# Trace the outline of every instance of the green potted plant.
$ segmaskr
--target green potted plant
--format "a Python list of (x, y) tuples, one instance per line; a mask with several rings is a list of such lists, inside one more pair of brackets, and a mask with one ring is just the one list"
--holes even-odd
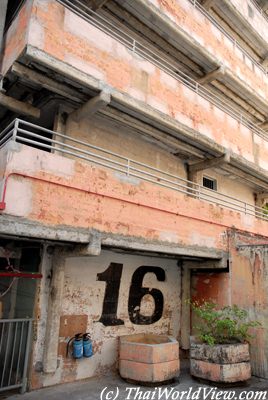
[(253, 337), (250, 333), (250, 329), (262, 325), (257, 321), (249, 321), (247, 311), (238, 307), (237, 305), (227, 306), (221, 308), (214, 303), (207, 301), (201, 302), (191, 302), (192, 309), (198, 318), (199, 323), (195, 328), (199, 334), (191, 338), (190, 357), (190, 365), (191, 375), (198, 378), (216, 382), (227, 383), (242, 382), (248, 380), (251, 376), (249, 345), (249, 340)]

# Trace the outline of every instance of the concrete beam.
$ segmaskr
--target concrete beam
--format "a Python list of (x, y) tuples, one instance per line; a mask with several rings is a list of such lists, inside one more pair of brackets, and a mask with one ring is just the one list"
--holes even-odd
[(263, 123), (259, 124), (259, 127), (264, 130), (266, 130), (268, 127), (268, 120), (264, 121)]
[(202, 6), (207, 10), (208, 10), (215, 4), (216, 0), (203, 0), (202, 2)]
[(138, 119), (130, 116), (119, 111), (114, 108), (105, 108), (107, 109), (101, 110), (101, 114), (109, 120), (115, 121), (120, 123), (127, 128), (137, 131), (137, 132), (154, 139), (160, 144), (158, 145), (163, 144), (165, 148), (169, 148), (167, 149), (174, 154), (180, 153), (189, 155), (194, 156), (200, 159), (204, 159), (204, 152), (192, 146), (182, 142), (179, 138), (173, 137), (164, 132), (159, 129), (157, 129), (146, 123), (138, 120)]
[(38, 119), (40, 116), (40, 109), (37, 108), (27, 103), (18, 100), (6, 95), (2, 93), (0, 93), (0, 105), (1, 105), (14, 112), (19, 114), (20, 115), (24, 115)]
[(225, 253), (221, 251), (214, 249), (202, 248), (204, 247), (181, 246), (173, 244), (169, 244), (153, 241), (152, 242), (148, 241), (144, 242), (145, 241), (133, 237), (129, 238), (125, 237), (121, 237), (118, 235), (107, 235), (103, 234), (102, 243), (103, 246), (113, 247), (128, 250), (138, 251), (139, 252), (158, 253), (161, 258), (161, 255), (168, 255), (186, 257), (191, 257), (203, 259), (219, 260), (225, 257)]
[(204, 85), (209, 83), (221, 77), (225, 74), (225, 68), (224, 66), (220, 66), (220, 67), (208, 73), (204, 76), (198, 79), (198, 83)]
[(259, 3), (260, 7), (264, 10), (262, 11), (267, 11), (268, 9), (268, 4), (267, 0), (260, 0)]
[(24, 82), (33, 83), (52, 92), (60, 95), (66, 98), (75, 102), (82, 103), (86, 101), (86, 96), (78, 92), (79, 91), (69, 87), (68, 85), (60, 83), (55, 80), (50, 78), (45, 75), (31, 69), (30, 68), (16, 62), (12, 65), (11, 72), (18, 77)]
[(263, 67), (267, 67), (268, 65), (268, 54), (266, 54), (266, 56), (261, 60), (261, 64)]
[(197, 261), (187, 261), (187, 263), (185, 263), (185, 267), (186, 267), (191, 270), (197, 270), (201, 272), (202, 272), (202, 269), (208, 270), (207, 269), (215, 270), (219, 270), (219, 272), (222, 270), (226, 270), (228, 264), (227, 262), (229, 258), (228, 254), (227, 253), (219, 260), (215, 260)]
[(107, 106), (111, 101), (111, 95), (109, 92), (105, 91), (101, 91), (100, 94), (92, 98), (81, 106), (79, 109), (71, 113), (70, 115), (75, 121), (79, 121), (83, 119), (87, 119), (89, 118), (96, 113)]
[(101, 252), (101, 244), (102, 237), (101, 233), (97, 232), (94, 232), (96, 233), (90, 235), (90, 240), (88, 244), (84, 245), (78, 245), (73, 249), (67, 252), (66, 253), (68, 257), (73, 257), (94, 256), (99, 256)]
[(101, 8), (105, 5), (105, 2), (106, 4), (108, 0), (93, 0), (92, 10), (95, 11), (96, 11)]
[(31, 221), (24, 219), (18, 220), (18, 218), (2, 214), (0, 216), (1, 236), (10, 236), (20, 238), (32, 238), (36, 239), (49, 241), (57, 243), (61, 241), (71, 243), (82, 243), (87, 244), (90, 242), (91, 232), (87, 229), (79, 229), (66, 226), (67, 227), (61, 226), (62, 227), (45, 226), (35, 221)]
[[(223, 154), (227, 150), (222, 145), (182, 123), (172, 118), (134, 98), (107, 85), (98, 79), (81, 71), (77, 75), (77, 69), (62, 61), (58, 60), (39, 49), (33, 47), (29, 45), (25, 54), (24, 59), (28, 62), (33, 61), (49, 68), (53, 68), (53, 72), (61, 77), (63, 77), (71, 83), (74, 82), (81, 85), (89, 90), (99, 91), (105, 88), (112, 91), (112, 106), (122, 112), (130, 115), (140, 121), (148, 123), (155, 128), (167, 133), (171, 136), (179, 138), (183, 142), (189, 144), (211, 156), (217, 157)], [(259, 190), (267, 188), (267, 172), (240, 156), (232, 154), (232, 173), (240, 177), (240, 171), (247, 171), (247, 181), (251, 183), (251, 178), (254, 177), (252, 182), (258, 181)]]
[(215, 167), (218, 167), (222, 165), (223, 164), (229, 164), (230, 162), (230, 152), (226, 152), (223, 156), (219, 157), (217, 157), (207, 160), (199, 162), (195, 164), (189, 165), (189, 172), (192, 173), (204, 170)]

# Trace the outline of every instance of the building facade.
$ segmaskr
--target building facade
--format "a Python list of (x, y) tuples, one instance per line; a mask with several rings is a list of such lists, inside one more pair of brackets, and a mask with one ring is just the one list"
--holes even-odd
[[(222, 305), (236, 304), (248, 310), (250, 316), (262, 323), (251, 346), (253, 374), (268, 379), (268, 210), (268, 57), (268, 19), (265, 2), (249, 0), (85, 0), (2, 0), (0, 14), (1, 64), (0, 117), (1, 121), (0, 148), (1, 197), (0, 204), (0, 308), (3, 332), (8, 332), (0, 353), (2, 368), (2, 388), (19, 387), (33, 389), (100, 375), (117, 368), (118, 337), (125, 334), (145, 332), (170, 334), (178, 339), (182, 353), (186, 358), (193, 324), (187, 299), (211, 299)], [(75, 361), (66, 351), (67, 343), (77, 332), (89, 332), (93, 341), (94, 356)]]

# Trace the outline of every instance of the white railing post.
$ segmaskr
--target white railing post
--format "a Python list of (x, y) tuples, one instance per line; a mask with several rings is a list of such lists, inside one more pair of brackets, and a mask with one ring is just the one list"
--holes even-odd
[(130, 159), (127, 159), (127, 176), (129, 176), (130, 170)]
[(14, 124), (12, 139), (14, 141), (16, 141), (18, 131), (19, 123), (19, 119), (16, 118)]

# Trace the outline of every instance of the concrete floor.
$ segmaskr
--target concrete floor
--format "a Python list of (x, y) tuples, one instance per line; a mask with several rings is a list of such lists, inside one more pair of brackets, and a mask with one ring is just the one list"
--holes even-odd
[[(99, 378), (94, 378), (79, 382), (60, 385), (35, 391), (21, 395), (17, 394), (7, 395), (6, 399), (11, 400), (94, 400), (177, 400), (194, 400), (239, 400), (239, 396), (242, 392), (243, 400), (261, 400), (268, 399), (268, 380), (259, 379), (254, 377), (250, 381), (249, 385), (241, 387), (218, 388), (214, 385), (201, 384), (190, 377), (188, 368), (184, 366), (179, 380), (172, 384), (160, 387), (162, 391), (167, 390), (162, 396), (158, 389), (145, 387), (139, 387), (132, 384), (128, 384), (117, 375), (113, 374)], [(250, 391), (254, 393), (263, 391), (262, 396), (255, 397)], [(224, 397), (224, 394), (219, 395), (219, 391), (225, 391), (225, 396), (227, 391), (229, 397)], [(218, 394), (219, 398), (215, 398), (216, 394)], [(183, 395), (183, 391), (188, 392)]]

